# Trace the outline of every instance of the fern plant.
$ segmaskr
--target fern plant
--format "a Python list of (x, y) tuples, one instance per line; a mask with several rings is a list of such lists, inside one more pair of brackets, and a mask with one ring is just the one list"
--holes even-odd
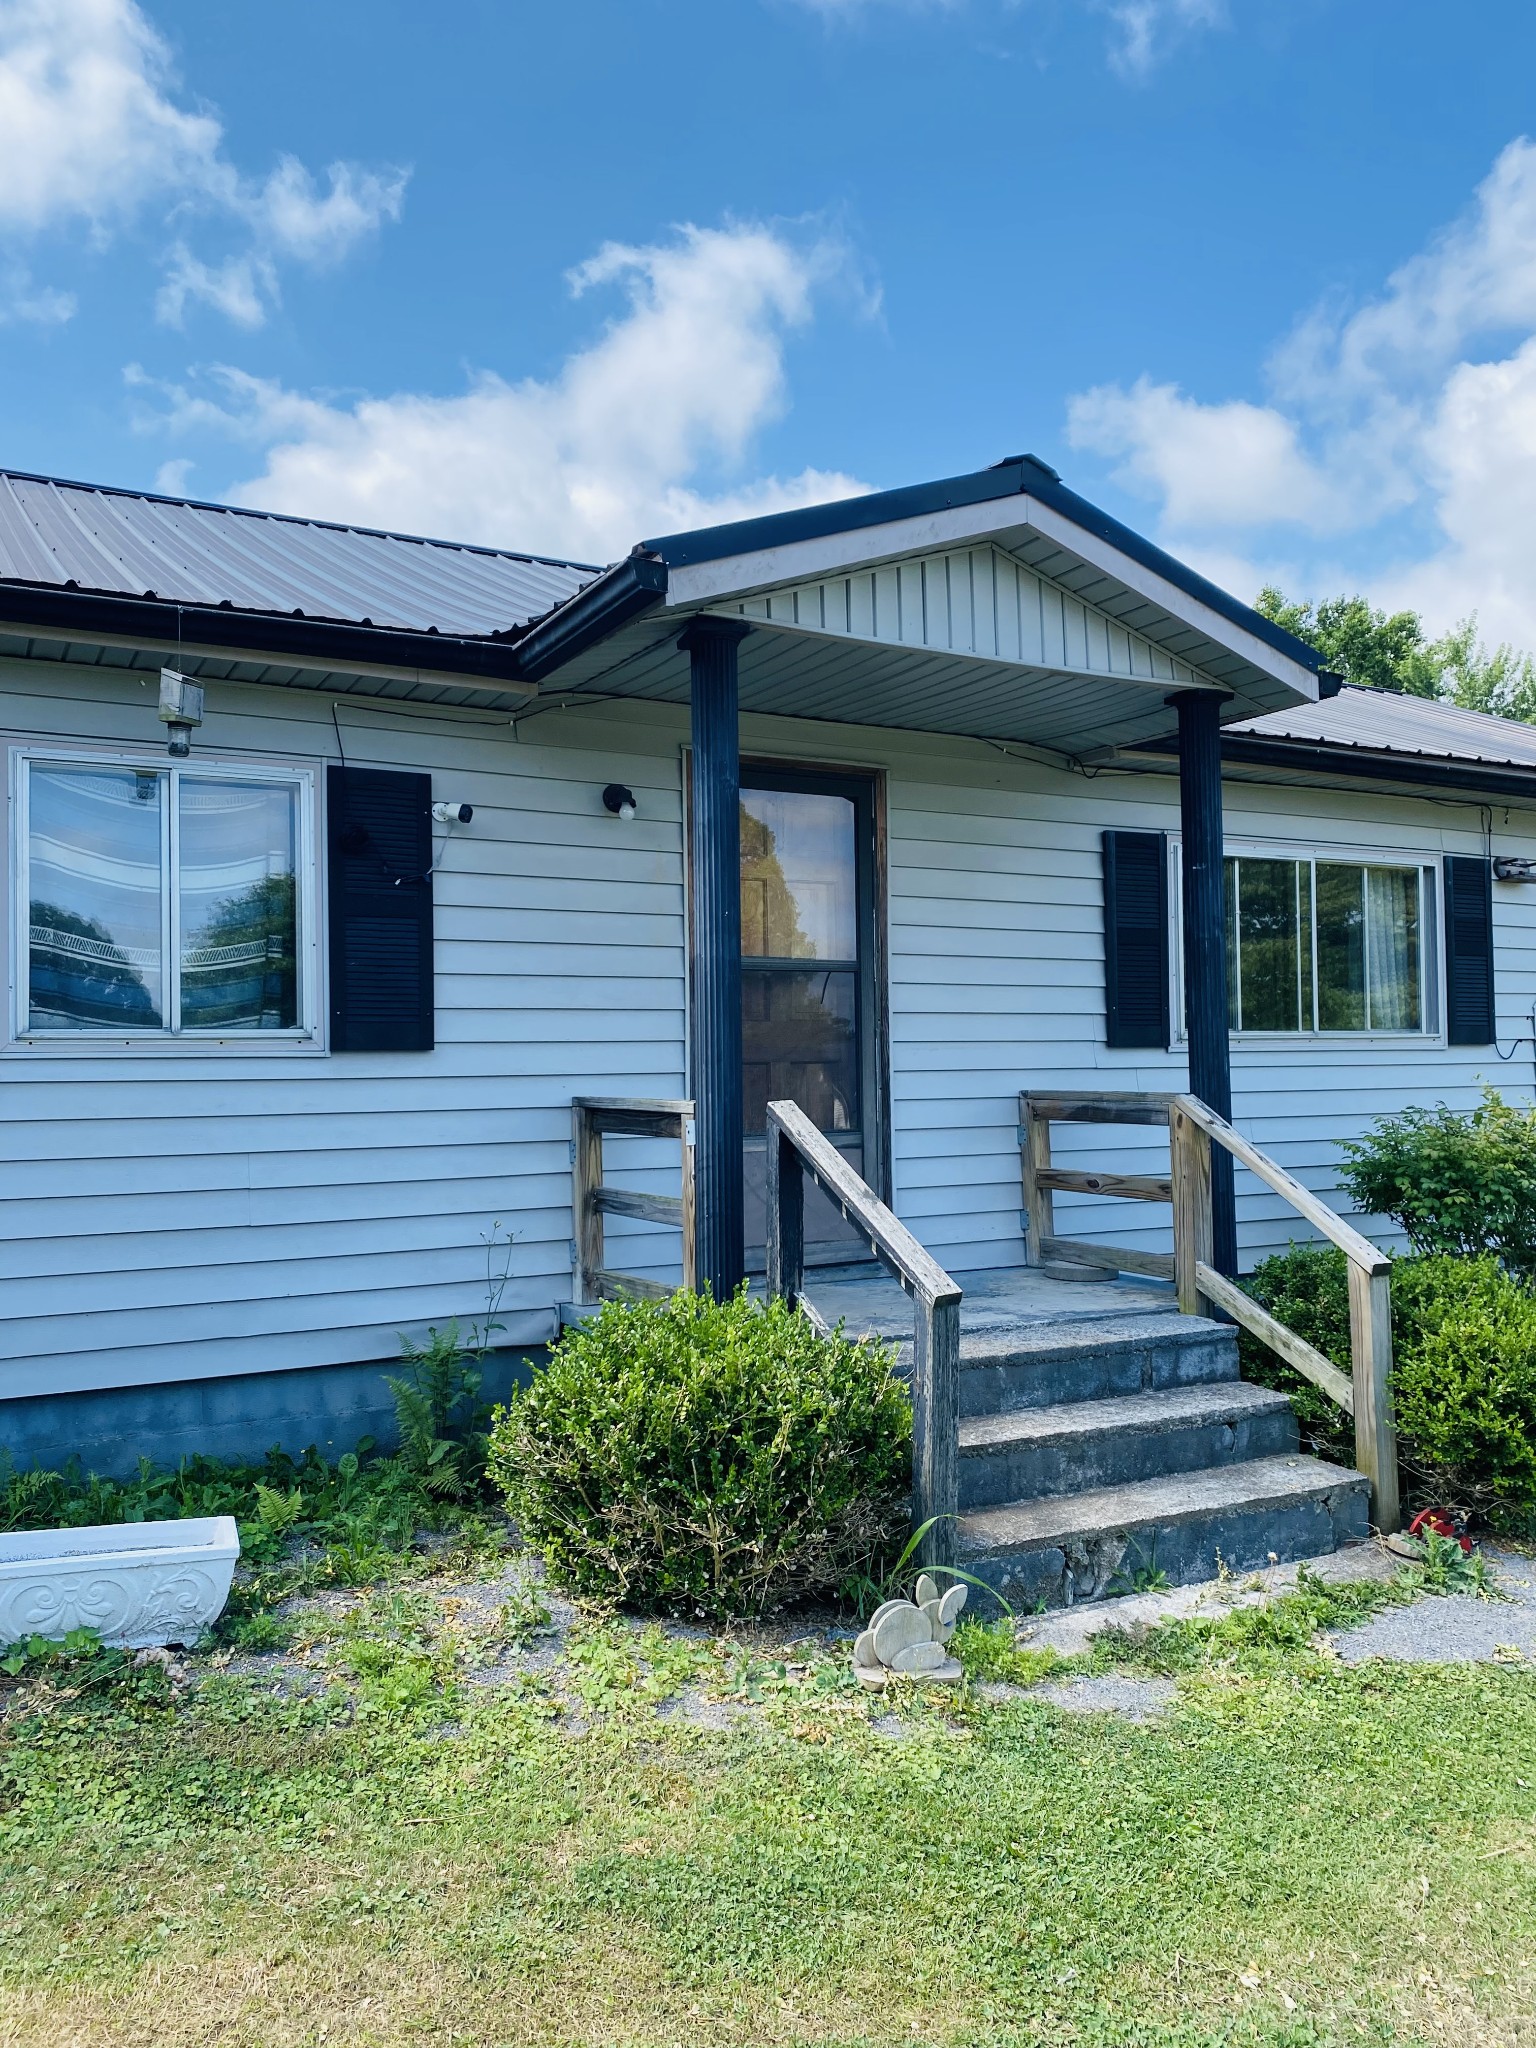
[(510, 1233), (503, 1240), (499, 1221), (486, 1237), (486, 1312), (463, 1338), (457, 1317), (441, 1328), (430, 1327), (425, 1345), (401, 1335), (403, 1373), (386, 1377), (394, 1399), (402, 1460), (432, 1494), (456, 1501), (477, 1490), (485, 1474), (491, 1408), (480, 1400), (484, 1363), (494, 1333), (504, 1328), (498, 1314), (509, 1280), (513, 1239)]

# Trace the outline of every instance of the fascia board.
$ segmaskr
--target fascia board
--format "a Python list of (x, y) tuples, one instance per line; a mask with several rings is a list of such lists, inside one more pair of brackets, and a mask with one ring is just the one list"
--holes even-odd
[(1039, 533), (1126, 586), (1203, 635), (1295, 691), (1303, 701), (1318, 702), (1319, 694), (1317, 674), (1258, 639), (1177, 587), (1035, 499), (1027, 499), (1027, 522)]

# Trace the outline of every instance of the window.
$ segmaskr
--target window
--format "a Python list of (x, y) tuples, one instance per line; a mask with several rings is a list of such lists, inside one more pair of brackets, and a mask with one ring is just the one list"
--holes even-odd
[(1225, 859), (1225, 892), (1230, 1026), (1242, 1032), (1419, 1033), (1434, 1029), (1431, 924), (1434, 906), (1433, 870), (1416, 864), (1237, 854)]
[(303, 774), (24, 757), (17, 763), (17, 1023), (19, 1034), (196, 1035), (301, 1034), (311, 1025), (312, 976), (309, 970), (310, 779)]

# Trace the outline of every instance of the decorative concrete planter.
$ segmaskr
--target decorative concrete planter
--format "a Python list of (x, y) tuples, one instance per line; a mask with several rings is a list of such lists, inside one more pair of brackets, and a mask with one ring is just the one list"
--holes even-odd
[(58, 1641), (77, 1628), (93, 1629), (106, 1645), (134, 1648), (193, 1643), (226, 1603), (240, 1546), (234, 1517), (217, 1517), (7, 1534), (0, 1534), (0, 1645), (35, 1635)]

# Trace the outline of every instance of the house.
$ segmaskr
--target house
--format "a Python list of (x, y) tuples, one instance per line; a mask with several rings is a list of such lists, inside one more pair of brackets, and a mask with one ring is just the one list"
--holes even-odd
[[(480, 1314), (511, 1237), (497, 1340), (509, 1357), (550, 1341), (574, 1287), (572, 1100), (696, 1101), (697, 1270), (719, 1288), (763, 1260), (767, 1102), (791, 1098), (942, 1264), (960, 1273), (1022, 1264), (1019, 1092), (1192, 1090), (1322, 1196), (1334, 1191), (1338, 1140), (1410, 1102), (1472, 1103), (1484, 1081), (1530, 1090), (1536, 939), (1536, 734), (1472, 713), (1340, 687), (1315, 652), (1080, 498), (1028, 456), (940, 482), (643, 542), (615, 566), (593, 566), (14, 474), (0, 476), (0, 695), (8, 761), (9, 990), (0, 1071), (5, 1263), (0, 1285), (0, 1438), (21, 1462), (347, 1441), (389, 1413), (380, 1377), (405, 1333)], [(658, 1283), (678, 1275), (676, 1143), (610, 1139), (639, 1198), (606, 1217), (609, 1262)], [(1212, 1252), (1227, 1273), (1306, 1233), (1284, 1201), (1217, 1168)], [(1154, 1254), (1169, 1243), (1166, 1209), (1062, 1194), (1073, 1235)], [(847, 1256), (854, 1238), (813, 1196), (811, 1255)], [(1070, 1138), (1103, 1166), (1103, 1131)]]

